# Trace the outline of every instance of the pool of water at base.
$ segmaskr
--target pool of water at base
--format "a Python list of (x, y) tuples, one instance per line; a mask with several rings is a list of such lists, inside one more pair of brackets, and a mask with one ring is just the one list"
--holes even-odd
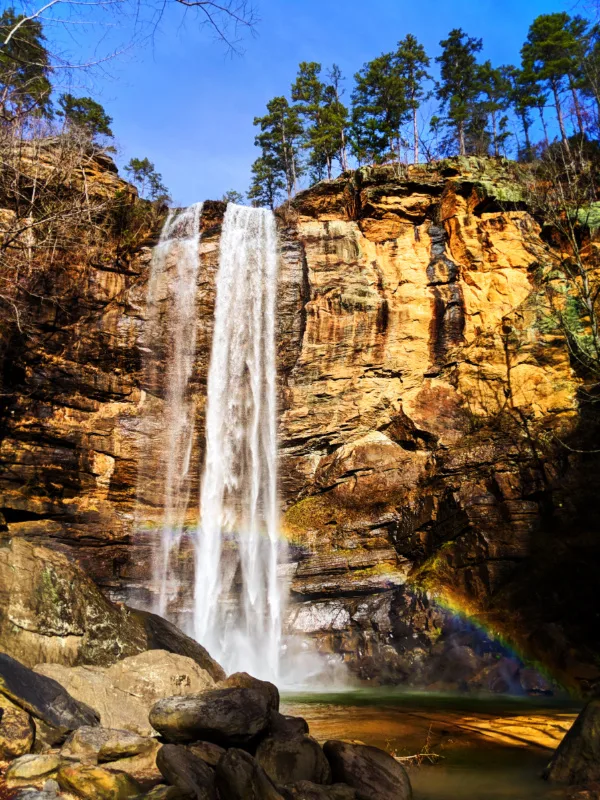
[[(540, 777), (554, 750), (572, 724), (581, 707), (576, 701), (543, 697), (527, 698), (394, 692), (381, 689), (321, 694), (304, 693), (283, 695), (281, 712), (302, 716), (309, 722), (311, 735), (322, 742), (328, 739), (343, 739), (377, 746), (401, 758), (423, 753), (421, 764), (407, 766), (414, 792), (414, 800), (564, 800), (568, 795), (565, 788), (550, 784)], [(436, 764), (430, 764), (426, 754), (432, 754)]]

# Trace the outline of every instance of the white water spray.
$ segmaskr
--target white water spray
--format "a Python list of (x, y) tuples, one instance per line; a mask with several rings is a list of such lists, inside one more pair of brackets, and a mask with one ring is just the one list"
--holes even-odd
[(282, 599), (277, 576), (278, 550), (275, 323), (277, 280), (277, 234), (274, 216), (270, 211), (228, 204), (221, 239), (213, 339), (207, 389), (206, 450), (200, 501), (200, 521), (197, 534), (194, 619), (194, 635), (229, 672), (242, 669), (258, 676), (277, 680), (281, 634)]
[[(152, 257), (148, 290), (148, 307), (150, 311), (147, 337), (149, 348), (156, 350), (158, 342), (162, 341), (161, 333), (166, 330), (167, 338), (159, 364), (165, 371), (164, 384), (166, 388), (165, 405), (162, 423), (163, 431), (160, 453), (160, 469), (162, 476), (162, 516), (159, 541), (154, 558), (154, 585), (156, 593), (156, 611), (162, 616), (167, 616), (169, 600), (178, 593), (177, 571), (171, 567), (172, 555), (182, 536), (189, 499), (189, 475), (194, 436), (196, 405), (190, 393), (190, 383), (195, 361), (197, 321), (196, 296), (199, 260), (200, 221), (202, 210), (202, 202), (180, 211), (170, 211)], [(160, 317), (159, 308), (161, 298), (166, 301), (164, 317)]]

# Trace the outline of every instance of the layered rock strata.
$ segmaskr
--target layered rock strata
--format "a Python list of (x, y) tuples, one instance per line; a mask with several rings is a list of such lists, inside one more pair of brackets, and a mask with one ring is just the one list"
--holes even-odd
[[(567, 343), (547, 322), (548, 308), (538, 272), (558, 256), (547, 243), (542, 225), (530, 215), (513, 167), (503, 162), (457, 159), (398, 172), (392, 167), (363, 169), (302, 193), (279, 214), (282, 253), (279, 291), (280, 477), (285, 532), (292, 550), (290, 628), (315, 638), (321, 650), (339, 655), (361, 676), (394, 682), (491, 683), (497, 652), (448, 615), (447, 608), (475, 615), (491, 631), (513, 639), (529, 656), (547, 662), (559, 677), (589, 689), (600, 677), (594, 658), (600, 644), (585, 635), (592, 610), (584, 588), (597, 552), (588, 500), (598, 487), (596, 462), (567, 449), (583, 420), (578, 395), (580, 381), (571, 368)], [(153, 528), (160, 522), (160, 477), (151, 443), (160, 433), (165, 388), (149, 362), (143, 339), (150, 249), (129, 263), (86, 267), (82, 303), (66, 317), (40, 312), (40, 324), (25, 337), (14, 333), (5, 357), (0, 460), (0, 506), (7, 534), (46, 544), (77, 559), (112, 598), (148, 603)], [(198, 325), (194, 378), (197, 438), (188, 490), (196, 498), (203, 453), (204, 406), (223, 203), (204, 204), (197, 293)], [(444, 653), (459, 648), (466, 669), (444, 674)], [(182, 594), (171, 611), (184, 613), (190, 599)], [(504, 682), (523, 685), (518, 666)], [(196, 501), (189, 506), (188, 522), (196, 524)], [(168, 280), (158, 304), (169, 304)], [(184, 536), (181, 562), (189, 569)]]

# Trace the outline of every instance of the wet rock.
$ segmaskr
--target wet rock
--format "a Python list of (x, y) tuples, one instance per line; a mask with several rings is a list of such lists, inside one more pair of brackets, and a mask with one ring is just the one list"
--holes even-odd
[(60, 788), (56, 782), (52, 780), (47, 780), (41, 790), (31, 787), (26, 787), (16, 792), (14, 796), (14, 800), (56, 800), (59, 796), (59, 788)]
[(571, 784), (587, 784), (600, 781), (600, 699), (594, 699), (582, 710), (571, 728), (567, 733), (555, 752), (552, 759), (543, 776), (550, 781)]
[(157, 757), (157, 765), (162, 775), (168, 783), (174, 786), (185, 795), (196, 800), (216, 800), (215, 777), (214, 772), (205, 761), (192, 753), (189, 749), (182, 745), (164, 745), (159, 751)]
[(139, 784), (127, 774), (123, 773), (112, 772), (96, 766), (78, 765), (74, 766), (64, 766), (57, 772), (57, 780), (62, 790), (69, 792), (81, 798), (93, 800), (126, 800), (140, 795), (142, 790)]
[(185, 747), (195, 756), (203, 760), (211, 767), (215, 767), (225, 752), (225, 749), (213, 743), (207, 742), (196, 742)]
[(272, 712), (270, 716), (270, 724), (269, 728), (271, 736), (279, 739), (294, 738), (300, 738), (309, 733), (309, 727), (307, 722), (303, 718), (281, 714), (277, 712)]
[(52, 664), (36, 666), (36, 672), (53, 678), (68, 690), (75, 698), (92, 706), (97, 712), (103, 727), (128, 730), (143, 736), (152, 736), (154, 731), (148, 720), (149, 711), (158, 699), (189, 693), (195, 693), (213, 685), (213, 679), (192, 659), (163, 651), (153, 650), (125, 659), (108, 668), (90, 667), (66, 667)]
[(276, 713), (279, 709), (280, 699), (279, 691), (273, 683), (261, 680), (254, 677), (245, 672), (239, 672), (231, 675), (219, 683), (219, 688), (249, 688), (264, 694), (267, 700), (269, 708)]
[(108, 729), (99, 727), (81, 727), (69, 736), (60, 751), (64, 758), (75, 760), (85, 763), (95, 764), (114, 761), (150, 752), (154, 748), (155, 740), (143, 737), (125, 730)]
[(310, 737), (305, 735), (300, 738), (278, 738), (270, 737), (262, 741), (256, 750), (256, 760), (274, 782), (281, 784), (296, 783), (300, 781), (308, 781), (318, 784), (326, 784), (331, 782), (331, 770), (327, 759), (318, 743)]
[(269, 707), (265, 693), (247, 688), (230, 688), (209, 690), (199, 694), (164, 699), (155, 704), (150, 713), (150, 723), (168, 742), (191, 742), (202, 739), (227, 747), (249, 744), (268, 728), (269, 720)]
[(291, 785), (285, 786), (295, 800), (356, 800), (357, 795), (355, 790), (349, 786), (339, 783), (325, 786), (312, 783), (308, 781), (301, 781)]
[(355, 745), (340, 741), (331, 740), (325, 743), (323, 749), (331, 767), (333, 781), (347, 784), (356, 790), (357, 800), (412, 800), (412, 791), (410, 781), (404, 767), (386, 752), (374, 747), (363, 745)]
[(0, 653), (0, 693), (46, 725), (50, 730), (55, 732), (56, 741), (64, 740), (67, 734), (83, 725), (94, 726), (98, 724), (98, 716), (90, 707), (72, 697), (60, 684), (48, 677), (38, 674), (7, 655)]
[(28, 713), (13, 703), (6, 697), (0, 695), (0, 760), (10, 760), (31, 752), (34, 740), (34, 726)]
[(64, 762), (59, 755), (53, 754), (40, 755), (38, 754), (29, 754), (20, 757), (11, 762), (6, 771), (5, 776), (6, 783), (10, 787), (14, 787), (23, 786), (24, 783), (32, 784), (41, 787), (46, 780), (55, 774)]
[(182, 632), (172, 623), (152, 613), (131, 608), (132, 615), (141, 621), (144, 625), (147, 637), (147, 649), (165, 650), (177, 655), (184, 656), (192, 659), (216, 681), (220, 681), (226, 678), (225, 671), (210, 655), (204, 647)]
[(216, 784), (220, 798), (227, 798), (227, 800), (284, 800), (284, 797), (273, 784), (267, 775), (254, 758), (244, 751), (234, 748), (230, 748), (220, 761), (216, 770)]
[(536, 670), (529, 668), (520, 669), (519, 678), (520, 684), (524, 692), (530, 695), (552, 695), (554, 690), (551, 682)]

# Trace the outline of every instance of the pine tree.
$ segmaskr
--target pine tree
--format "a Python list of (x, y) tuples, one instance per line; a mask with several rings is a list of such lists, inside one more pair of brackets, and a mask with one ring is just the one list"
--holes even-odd
[(133, 157), (125, 167), (125, 171), (129, 174), (131, 180), (137, 186), (140, 197), (160, 203), (166, 202), (170, 200), (169, 192), (167, 188), (163, 183), (161, 174), (157, 172), (153, 163), (147, 158), (139, 159)]
[(410, 107), (399, 63), (393, 52), (381, 55), (365, 65), (355, 76), (356, 86), (352, 96), (352, 124), (355, 152), (360, 161), (366, 159), (376, 162), (383, 160), (389, 151), (399, 153), (401, 141), (400, 129), (410, 116)]
[[(543, 129), (546, 130), (545, 121), (543, 114), (543, 109), (547, 103), (547, 98), (540, 84), (532, 73), (515, 67), (507, 67), (504, 72), (510, 85), (508, 96), (509, 102), (521, 123), (525, 145), (525, 148), (519, 147), (519, 157), (528, 161), (533, 159), (533, 149), (530, 134), (530, 130), (533, 123), (531, 113), (533, 109), (537, 109), (540, 114)], [(547, 133), (545, 135), (547, 147)]]
[(89, 97), (77, 98), (68, 93), (62, 95), (59, 99), (60, 110), (59, 115), (64, 117), (66, 123), (85, 131), (92, 141), (100, 135), (109, 137), (113, 136), (110, 126), (112, 119), (101, 105)]
[(419, 163), (419, 138), (417, 112), (426, 94), (424, 87), (424, 82), (432, 78), (427, 71), (430, 65), (430, 60), (423, 47), (412, 34), (408, 34), (405, 38), (398, 43), (398, 48), (395, 55), (399, 73), (404, 83), (404, 89), (408, 106), (412, 113), (413, 131), (413, 154), (415, 164)]
[(494, 68), (489, 60), (480, 66), (479, 77), (483, 99), (481, 105), (482, 112), (489, 117), (491, 129), (491, 142), (493, 153), (496, 157), (500, 156), (500, 151), (509, 135), (507, 128), (508, 118), (504, 113), (509, 107), (511, 86), (508, 75), (508, 67)]
[(17, 15), (13, 8), (7, 8), (0, 17), (0, 112), (2, 119), (6, 121), (18, 118), (23, 118), (32, 113), (36, 114), (51, 115), (51, 103), (50, 62), (41, 22), (36, 19), (28, 19), (23, 15)]
[(252, 166), (252, 182), (247, 195), (253, 206), (267, 206), (273, 210), (281, 196), (282, 191), (286, 189), (286, 183), (282, 172), (274, 161), (268, 156), (263, 155), (256, 160)]
[(568, 88), (574, 96), (579, 125), (583, 126), (576, 93), (576, 84), (581, 46), (580, 41), (587, 28), (587, 24), (579, 17), (571, 18), (565, 11), (538, 16), (529, 28), (527, 39), (521, 51), (524, 68), (549, 87), (552, 94), (562, 141), (568, 152), (569, 146), (561, 98), (561, 94)]
[(328, 85), (320, 80), (322, 65), (315, 62), (302, 62), (295, 82), (292, 87), (292, 99), (296, 104), (296, 109), (303, 122), (303, 145), (309, 152), (309, 165), (314, 179), (321, 180), (326, 172), (328, 178), (332, 179), (332, 165), (335, 158), (344, 161), (341, 151), (344, 141), (344, 133), (347, 117), (347, 111), (339, 99), (339, 83), (341, 76), (338, 68), (334, 66), (337, 85)]
[(299, 152), (300, 142), (303, 131), (299, 116), (298, 109), (290, 105), (286, 97), (280, 96), (271, 100), (267, 106), (267, 114), (262, 117), (255, 118), (254, 125), (260, 127), (260, 132), (255, 139), (255, 144), (261, 148), (262, 154), (276, 175), (284, 175), (288, 197), (292, 197), (296, 190), (301, 171), (299, 160)]
[(444, 52), (435, 59), (440, 64), (441, 80), (436, 87), (436, 95), (446, 114), (445, 124), (455, 130), (459, 154), (465, 155), (467, 151), (466, 146), (466, 128), (474, 119), (477, 100), (480, 93), (480, 76), (476, 58), (476, 54), (482, 50), (482, 41), (468, 36), (460, 29), (453, 29), (449, 34), (448, 38), (439, 42)]

